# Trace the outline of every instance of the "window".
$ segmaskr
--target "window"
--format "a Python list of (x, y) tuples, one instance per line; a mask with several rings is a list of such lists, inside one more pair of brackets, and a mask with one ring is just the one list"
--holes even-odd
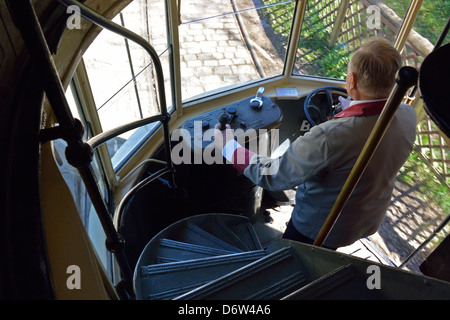
[[(157, 96), (157, 81), (151, 57), (142, 47), (107, 30), (103, 30), (86, 51), (66, 94), (73, 116), (82, 121), (85, 131), (83, 140), (87, 140), (95, 135), (115, 128), (133, 121), (159, 114), (160, 108)], [(171, 104), (171, 92), (165, 9), (164, 0), (134, 0), (113, 21), (142, 36), (153, 45), (159, 56), (164, 69), (166, 101)], [(60, 170), (71, 192), (83, 223), (98, 255), (105, 269), (112, 278), (112, 264), (112, 255), (105, 246), (106, 235), (83, 182), (77, 170), (67, 163), (65, 155), (66, 142), (60, 139), (52, 142), (54, 155)], [(120, 135), (94, 150), (94, 157), (92, 163), (93, 170), (104, 199), (107, 205), (112, 205), (110, 197), (110, 187), (108, 178), (113, 170), (107, 168), (110, 164), (117, 171), (121, 166), (159, 124), (153, 123)]]
[[(157, 81), (152, 61), (149, 55), (142, 47), (107, 30), (103, 30), (88, 49), (83, 57), (92, 93), (103, 131), (109, 130), (130, 122), (155, 115), (160, 112), (159, 101), (157, 97)], [(134, 0), (112, 21), (136, 33), (151, 43), (159, 55), (164, 69), (166, 100), (170, 111), (171, 100), (170, 79), (165, 9), (164, 0)], [(114, 170), (118, 170), (154, 129), (159, 123), (154, 123), (125, 133), (107, 142), (109, 152)]]
[[(405, 46), (404, 55), (407, 59), (407, 64), (420, 69), (421, 64), (426, 56), (433, 50), (435, 45), (443, 30), (450, 14), (450, 3), (447, 1), (434, 1), (428, 2), (423, 2)], [(388, 5), (394, 8), (399, 6), (398, 1), (388, 0), (384, 0)], [(450, 42), (450, 34), (448, 33), (442, 44), (443, 45)]]
[(212, 90), (282, 74), (295, 3), (291, 1), (269, 0), (254, 1), (234, 0), (210, 0), (207, 7), (194, 0), (182, 0), (181, 5), (181, 23), (179, 27), (182, 94), (183, 100), (185, 100)]
[(345, 80), (347, 72), (347, 67), (351, 54), (358, 49), (364, 40), (373, 36), (382, 36), (394, 43), (409, 5), (409, 1), (401, 6), (389, 7), (388, 2), (398, 2), (394, 1), (377, 2), (372, 6), (371, 1), (359, 0), (345, 0), (341, 1), (331, 0), (309, 0), (302, 27), (293, 74), (317, 76)]
[[(67, 185), (71, 191), (73, 198), (81, 219), (88, 233), (99, 258), (108, 274), (112, 276), (112, 257), (105, 247), (106, 236), (88, 194), (84, 183), (76, 168), (70, 165), (67, 161), (65, 155), (66, 141), (59, 139), (52, 142), (54, 156), (59, 169)], [(91, 136), (89, 124), (86, 121), (80, 106), (77, 94), (74, 88), (71, 85), (66, 92), (66, 96), (72, 113), (74, 117), (81, 120), (86, 130), (85, 130), (83, 139), (86, 140)], [(98, 151), (95, 151), (92, 163), (93, 171), (96, 176), (103, 197), (108, 204), (109, 201), (109, 189), (106, 180), (103, 168), (99, 159)]]

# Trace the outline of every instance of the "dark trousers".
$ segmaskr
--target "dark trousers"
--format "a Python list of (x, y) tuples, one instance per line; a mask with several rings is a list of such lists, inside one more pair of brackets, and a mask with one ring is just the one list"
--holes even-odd
[[(289, 222), (285, 231), (282, 238), (295, 241), (312, 245), (314, 242), (314, 240), (307, 237), (298, 231), (297, 230), (294, 226), (291, 219)], [(336, 248), (332, 248), (324, 246), (322, 247), (333, 250), (336, 250)]]

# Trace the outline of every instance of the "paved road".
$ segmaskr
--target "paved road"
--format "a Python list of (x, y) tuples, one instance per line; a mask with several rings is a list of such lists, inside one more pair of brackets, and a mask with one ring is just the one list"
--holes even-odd
[[(179, 27), (182, 88), (183, 100), (208, 91), (243, 82), (260, 78), (261, 74), (255, 65), (255, 58), (249, 50), (236, 16), (231, 14), (218, 15), (234, 11), (230, 2), (213, 0), (191, 1), (187, 0), (182, 2), (182, 22)], [(148, 55), (143, 49), (128, 41), (134, 72), (137, 76), (136, 84), (131, 80), (132, 76), (124, 39), (107, 31), (103, 31), (84, 56), (97, 107), (99, 111), (104, 131), (110, 129), (125, 121), (131, 121), (140, 117), (140, 112), (147, 116), (155, 113), (152, 74), (146, 66), (150, 63)], [(166, 91), (169, 91), (169, 74), (164, 2), (160, 0), (150, 2), (147, 9), (145, 0), (134, 0), (123, 12), (123, 22), (119, 16), (113, 20), (117, 23), (124, 23), (125, 27), (148, 39), (160, 56), (164, 67)], [(142, 110), (139, 111), (134, 85), (138, 88), (138, 93)], [(205, 19), (205, 7), (214, 9), (208, 9), (208, 16), (217, 16), (211, 19)]]

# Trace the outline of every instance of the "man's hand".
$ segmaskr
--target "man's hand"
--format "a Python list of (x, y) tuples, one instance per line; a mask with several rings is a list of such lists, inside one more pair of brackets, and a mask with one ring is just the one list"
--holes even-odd
[(216, 147), (220, 150), (222, 150), (226, 143), (231, 140), (234, 139), (233, 133), (229, 124), (226, 125), (226, 129), (222, 131), (218, 128), (220, 124), (216, 124), (214, 131), (214, 139)]
[(338, 99), (340, 103), (341, 110), (343, 110), (347, 108), (349, 106), (351, 102), (350, 97), (349, 97), (346, 99), (341, 96), (339, 96)]

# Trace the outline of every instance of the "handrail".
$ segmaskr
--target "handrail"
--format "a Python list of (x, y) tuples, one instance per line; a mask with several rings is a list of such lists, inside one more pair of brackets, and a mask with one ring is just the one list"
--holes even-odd
[(106, 18), (80, 2), (75, 0), (59, 0), (57, 1), (67, 7), (74, 5), (79, 7), (81, 16), (93, 23), (101, 27), (126, 38), (134, 42), (146, 50), (153, 60), (158, 82), (158, 91), (161, 110), (162, 115), (167, 113), (165, 96), (163, 72), (161, 63), (158, 54), (148, 41), (135, 33), (121, 26)]
[[(47, 96), (56, 118), (59, 123), (61, 137), (67, 142), (66, 155), (68, 162), (78, 170), (106, 235), (106, 247), (114, 254), (122, 274), (123, 278), (117, 285), (119, 295), (125, 298), (133, 298), (134, 294), (132, 286), (132, 273), (126, 256), (123, 250), (123, 242), (112, 221), (109, 208), (104, 199), (92, 167), (93, 149), (82, 140), (84, 129), (80, 121), (74, 118), (69, 107), (62, 84), (42, 28), (31, 0), (16, 0), (7, 2), (30, 55), (33, 66), (39, 73), (42, 80), (42, 87)], [(51, 136), (52, 140), (57, 136)]]
[(151, 123), (158, 121), (164, 122), (167, 118), (163, 115), (155, 115), (157, 116), (148, 117), (143, 119), (137, 120), (132, 122), (115, 128), (105, 132), (103, 132), (89, 139), (87, 143), (94, 149), (111, 139), (121, 134), (126, 132)]
[[(160, 59), (156, 51), (147, 40), (133, 32), (121, 26), (106, 18), (80, 2), (75, 0), (58, 0), (58, 2), (67, 7), (72, 5), (79, 6), (81, 16), (93, 23), (101, 27), (126, 38), (134, 42), (146, 50), (152, 59), (156, 74), (157, 82), (159, 104), (162, 116), (165, 117), (160, 120), (162, 122), (165, 145), (165, 152), (168, 167), (169, 167), (173, 173), (173, 165), (171, 161), (171, 146), (168, 123), (170, 119), (170, 115), (167, 110), (167, 106), (166, 102), (163, 71)], [(111, 138), (121, 133), (125, 126), (123, 126), (112, 130), (107, 135), (103, 133), (101, 137), (97, 137), (96, 140), (105, 142), (107, 140), (104, 140), (107, 136)], [(130, 127), (127, 131), (151, 122), (143, 121), (141, 123), (137, 122), (131, 124), (137, 124), (137, 127)]]
[[(162, 65), (157, 53), (148, 41), (129, 30), (109, 20), (93, 10), (76, 0), (58, 0), (62, 5), (67, 6), (75, 5), (79, 7), (81, 16), (95, 24), (101, 27), (124, 37), (129, 40), (133, 41), (147, 51), (151, 58), (156, 72), (159, 106), (161, 111), (159, 115), (138, 120), (115, 128), (97, 135), (88, 140), (87, 144), (93, 149), (112, 138), (130, 130), (158, 121), (162, 123), (165, 147), (166, 159), (166, 167), (141, 182), (129, 191), (123, 198), (117, 207), (113, 219), (119, 223), (113, 223), (114, 229), (118, 231), (120, 226), (120, 222), (125, 205), (134, 195), (140, 189), (157, 178), (167, 173), (172, 173), (172, 178), (173, 186), (176, 187), (173, 166), (171, 159), (171, 144), (169, 132), (169, 127), (170, 115), (167, 110), (165, 95), (164, 80)], [(126, 286), (130, 287), (131, 278), (128, 271), (124, 278), (126, 282)]]
[(144, 179), (131, 189), (125, 195), (121, 200), (116, 208), (114, 216), (114, 224), (117, 230), (120, 228), (124, 211), (129, 200), (131, 200), (134, 195), (140, 190), (147, 185), (163, 175), (171, 171), (166, 167), (152, 174), (148, 177)]
[(417, 83), (418, 73), (416, 69), (412, 67), (403, 67), (397, 72), (396, 83), (373, 129), (360, 154), (341, 191), (321, 229), (313, 244), (317, 246), (321, 246), (327, 237), (354, 189), (358, 183), (360, 179), (388, 128), (396, 112), (408, 89)]
[(170, 117), (167, 111), (164, 86), (164, 81), (161, 63), (156, 52), (150, 44), (142, 38), (130, 31), (108, 20), (99, 14), (77, 1), (71, 0), (57, 0), (65, 6), (75, 5), (80, 8), (81, 15), (90, 21), (100, 26), (132, 40), (144, 48), (151, 55), (157, 76), (159, 99), (161, 115), (139, 120), (104, 133), (93, 138), (88, 144), (82, 140), (84, 129), (80, 121), (74, 118), (69, 107), (59, 75), (40, 23), (31, 0), (8, 1), (11, 11), (16, 20), (16, 24), (21, 33), (28, 50), (34, 66), (38, 71), (42, 79), (42, 84), (59, 125), (59, 129), (46, 132), (44, 141), (61, 138), (67, 142), (66, 157), (69, 163), (77, 169), (85, 185), (106, 236), (106, 248), (114, 254), (123, 278), (116, 286), (119, 295), (125, 298), (134, 298), (134, 291), (132, 287), (132, 272), (126, 256), (123, 250), (124, 243), (118, 231), (114, 225), (109, 208), (104, 199), (92, 167), (93, 150), (92, 146), (96, 147), (108, 139), (133, 128), (157, 121), (161, 121), (164, 133), (167, 161), (167, 168), (160, 173), (174, 172), (170, 156), (170, 140), (168, 124)]

